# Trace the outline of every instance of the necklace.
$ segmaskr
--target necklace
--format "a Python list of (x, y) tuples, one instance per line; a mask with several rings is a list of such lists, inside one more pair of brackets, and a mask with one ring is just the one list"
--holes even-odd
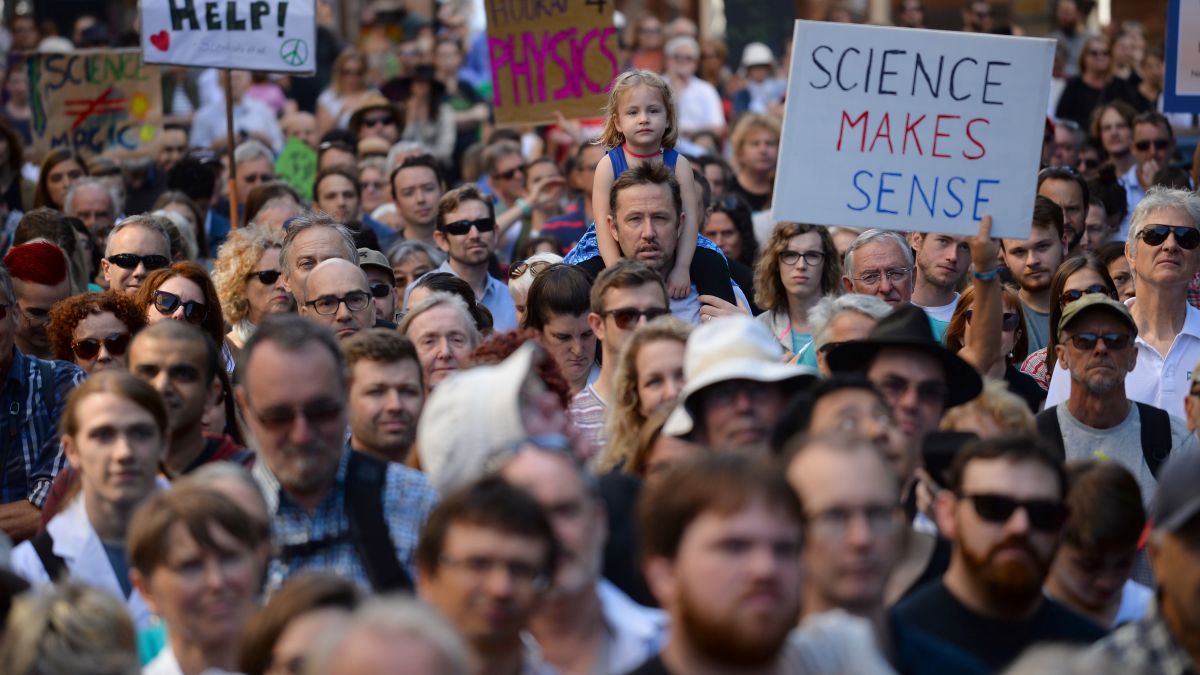
[(624, 152), (630, 156), (639, 159), (646, 159), (660, 155), (664, 152), (661, 148), (649, 154), (639, 154), (632, 151), (627, 142), (623, 147)]

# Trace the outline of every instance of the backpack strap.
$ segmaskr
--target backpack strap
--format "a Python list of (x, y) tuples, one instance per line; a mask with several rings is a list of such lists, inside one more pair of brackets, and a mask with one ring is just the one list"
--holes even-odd
[(1167, 458), (1172, 447), (1172, 439), (1169, 414), (1162, 409), (1146, 404), (1138, 402), (1141, 431), (1141, 442), (1143, 458), (1155, 479), (1159, 478), (1159, 470)]
[(1065, 446), (1060, 425), (1057, 414), (1057, 406), (1050, 406), (1037, 415), (1035, 419), (1037, 432), (1040, 437), (1056, 449), (1057, 457), (1060, 461), (1065, 461)]
[(397, 558), (396, 551), (384, 514), (383, 493), (389, 463), (353, 450), (348, 464), (345, 489), (350, 538), (362, 562), (374, 590), (379, 593), (395, 591), (412, 591), (414, 587), (412, 580)]
[(52, 582), (57, 582), (64, 578), (68, 572), (65, 560), (53, 552), (54, 541), (49, 531), (44, 531), (30, 540), (33, 548)]
[(40, 393), (43, 404), (47, 410), (54, 410), (56, 402), (55, 381), (55, 375), (52, 361), (46, 360), (39, 360), (38, 365), (41, 378)]

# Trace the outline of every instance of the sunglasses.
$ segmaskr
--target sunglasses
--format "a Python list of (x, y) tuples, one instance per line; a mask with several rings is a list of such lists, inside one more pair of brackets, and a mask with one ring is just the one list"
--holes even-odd
[(143, 265), (146, 270), (150, 271), (165, 268), (170, 265), (170, 260), (165, 256), (153, 254), (143, 256), (131, 253), (122, 253), (107, 257), (108, 261), (123, 269), (128, 270), (136, 269), (139, 265)]
[[(1004, 312), (1002, 320), (1002, 330), (1005, 332), (1014, 332), (1019, 326), (1019, 317), (1016, 313), (1008, 312)], [(973, 315), (973, 310), (967, 309), (964, 313), (966, 322), (970, 323)]]
[(456, 221), (442, 225), (439, 229), (448, 234), (458, 236), (463, 236), (468, 234), (473, 227), (481, 233), (490, 232), (495, 229), (495, 223), (494, 219), (485, 217), (473, 220), (462, 220)]
[(1152, 146), (1156, 150), (1165, 150), (1169, 148), (1171, 144), (1171, 141), (1167, 139), (1157, 139), (1153, 140), (1144, 140), (1135, 142), (1134, 147), (1139, 151), (1144, 152), (1150, 150)]
[(365, 127), (384, 126), (394, 124), (394, 118), (388, 114), (384, 116), (368, 117), (364, 117), (362, 121), (362, 126)]
[(270, 286), (276, 283), (281, 275), (281, 270), (261, 270), (263, 271), (252, 272), (246, 275), (246, 279), (256, 278), (259, 282), (265, 286)]
[(963, 495), (963, 498), (970, 501), (979, 517), (986, 521), (997, 524), (1006, 523), (1019, 507), (1024, 510), (1032, 527), (1044, 531), (1054, 531), (1060, 528), (1066, 520), (1068, 512), (1065, 506), (1059, 502), (1048, 500), (1017, 500), (1004, 495), (990, 494)]
[(510, 279), (516, 279), (523, 275), (528, 270), (535, 277), (554, 263), (547, 261), (535, 261), (533, 262), (522, 262), (512, 266), (509, 272)]
[(184, 314), (184, 319), (190, 323), (199, 324), (207, 317), (207, 307), (204, 303), (197, 301), (183, 301), (180, 296), (169, 292), (159, 290), (154, 292), (153, 301), (154, 307), (161, 313), (168, 316), (174, 314), (182, 305)]
[(616, 326), (622, 330), (626, 330), (637, 325), (641, 318), (645, 318), (647, 322), (668, 314), (669, 310), (662, 308), (649, 308), (644, 310), (635, 308), (619, 308), (600, 312), (601, 316), (605, 318), (612, 317)]
[(88, 361), (97, 358), (102, 344), (112, 356), (121, 356), (125, 354), (131, 339), (130, 333), (116, 333), (107, 336), (102, 339), (89, 338), (73, 342), (71, 346), (74, 354), (79, 360)]
[(1146, 225), (1140, 232), (1141, 237), (1148, 245), (1157, 246), (1165, 242), (1169, 234), (1174, 234), (1175, 239), (1180, 248), (1191, 251), (1200, 245), (1200, 230), (1192, 227), (1179, 226), (1159, 225)]
[(343, 409), (342, 403), (330, 400), (319, 400), (305, 404), (302, 408), (292, 408), (283, 406), (273, 407), (260, 411), (250, 408), (261, 424), (271, 430), (276, 432), (292, 428), (297, 417), (303, 417), (308, 424), (321, 425), (337, 420)]
[(524, 170), (522, 167), (515, 167), (506, 171), (493, 174), (493, 177), (506, 180), (510, 180), (519, 174), (523, 174)]
[(1060, 297), (1060, 306), (1063, 307), (1070, 303), (1080, 299), (1085, 295), (1094, 294), (1103, 294), (1110, 297), (1113, 297), (1108, 288), (1101, 284), (1095, 284), (1081, 290), (1079, 289), (1064, 291)]
[(947, 393), (946, 383), (936, 381), (914, 382), (895, 376), (888, 376), (876, 383), (876, 387), (883, 393), (888, 400), (893, 401), (900, 399), (911, 389), (915, 389), (918, 399), (922, 404), (931, 405), (944, 405)]
[(1098, 342), (1102, 340), (1108, 350), (1123, 350), (1131, 344), (1133, 338), (1127, 333), (1105, 333), (1100, 335), (1088, 332), (1071, 335), (1070, 340), (1074, 347), (1083, 351), (1092, 351)]
[(373, 298), (380, 299), (388, 297), (392, 292), (393, 288), (391, 285), (384, 283), (376, 283), (370, 285), (370, 293)]

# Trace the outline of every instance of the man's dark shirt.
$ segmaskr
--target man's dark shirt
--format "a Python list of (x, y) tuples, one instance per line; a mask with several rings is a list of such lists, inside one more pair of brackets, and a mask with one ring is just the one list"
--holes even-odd
[(656, 655), (637, 668), (629, 672), (628, 675), (673, 675), (672, 671), (667, 668), (661, 658), (661, 655)]

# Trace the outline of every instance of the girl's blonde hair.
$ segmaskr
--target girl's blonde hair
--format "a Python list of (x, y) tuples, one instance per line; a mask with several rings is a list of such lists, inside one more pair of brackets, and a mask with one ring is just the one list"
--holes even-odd
[(662, 98), (665, 109), (667, 123), (660, 146), (664, 148), (671, 148), (675, 146), (678, 136), (678, 127), (675, 100), (669, 86), (663, 78), (653, 72), (645, 70), (631, 70), (621, 74), (612, 82), (604, 112), (606, 120), (604, 130), (599, 140), (600, 144), (608, 148), (615, 148), (623, 144), (626, 139), (616, 123), (621, 97), (624, 93), (638, 86), (644, 85), (656, 90)]

